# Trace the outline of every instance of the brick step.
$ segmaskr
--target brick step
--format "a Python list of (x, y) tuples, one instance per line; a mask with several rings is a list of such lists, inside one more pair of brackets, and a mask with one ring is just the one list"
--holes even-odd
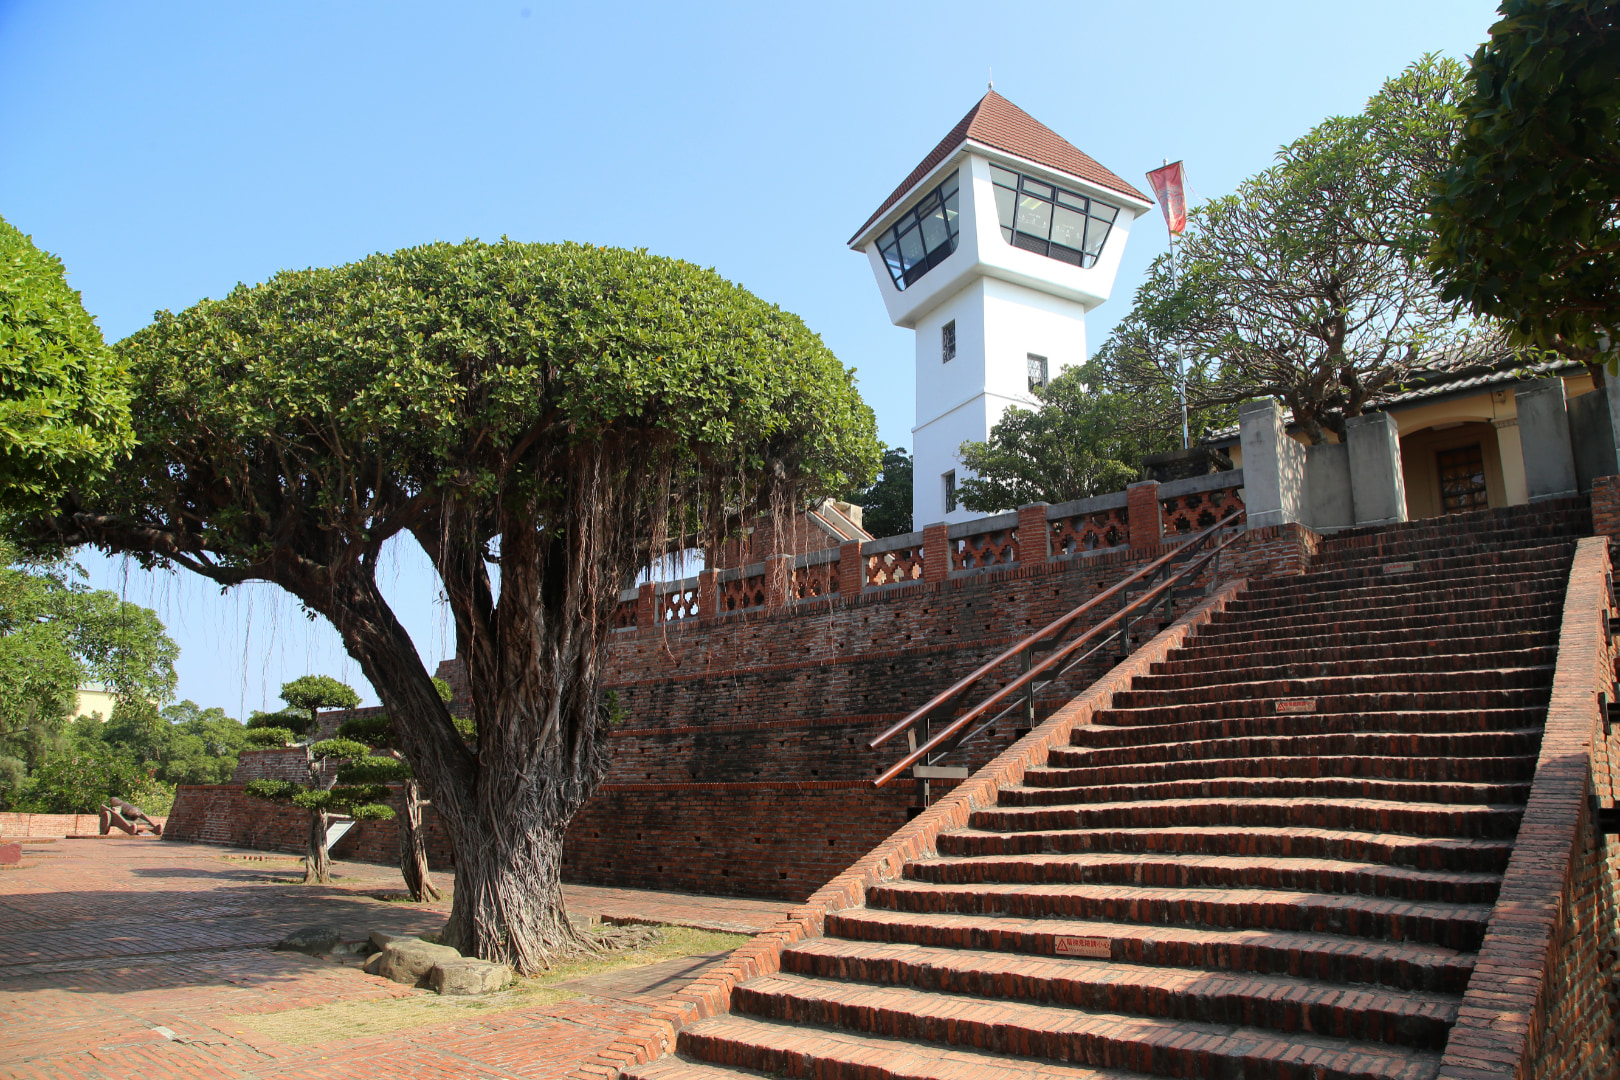
[(1088, 853), (927, 859), (905, 865), (904, 879), (938, 884), (1021, 883), (1058, 884), (1123, 884), (1161, 888), (1236, 888), (1369, 896), (1452, 904), (1492, 904), (1500, 891), (1500, 874), (1423, 870), (1372, 863), (1325, 859), (1219, 855), (1194, 852), (1184, 854)]
[(1492, 635), (1521, 637), (1527, 645), (1543, 645), (1556, 640), (1561, 615), (1548, 613), (1532, 619), (1461, 620), (1425, 627), (1414, 627), (1396, 624), (1366, 630), (1334, 632), (1330, 630), (1315, 632), (1315, 627), (1297, 627), (1293, 634), (1278, 632), (1266, 637), (1245, 638), (1240, 632), (1234, 635), (1208, 633), (1203, 626), (1185, 645), (1170, 654), (1175, 659), (1202, 659), (1207, 657), (1278, 652), (1302, 652), (1315, 649), (1400, 644), (1415, 642), (1441, 642)]
[(1437, 691), (1389, 691), (1369, 693), (1317, 694), (1305, 689), (1250, 698), (1236, 696), (1192, 703), (1178, 701), (1172, 693), (1159, 694), (1160, 704), (1128, 705), (1119, 701), (1133, 692), (1116, 693), (1107, 723), (1123, 725), (1152, 725), (1226, 719), (1273, 714), (1289, 715), (1302, 697), (1314, 701), (1315, 713), (1429, 712), (1532, 708), (1544, 709), (1550, 697), (1550, 685), (1544, 685), (1501, 689)]
[[(1332, 625), (1344, 633), (1375, 632), (1404, 632), (1427, 633), (1438, 627), (1462, 625), (1486, 625), (1494, 630), (1505, 619), (1521, 620), (1562, 616), (1560, 603), (1532, 604), (1481, 602), (1460, 609), (1444, 603), (1415, 603), (1403, 608), (1377, 609), (1366, 614), (1338, 611), (1327, 613), (1333, 617), (1314, 619), (1312, 625)], [(1222, 612), (1215, 615), (1199, 632), (1200, 645), (1206, 639), (1217, 641), (1236, 635), (1246, 642), (1280, 635), (1292, 637), (1301, 630), (1300, 617), (1240, 619)]]
[(1060, 938), (1085, 937), (1107, 941), (1111, 962), (1281, 975), (1332, 982), (1456, 994), (1465, 989), (1474, 967), (1475, 955), (1436, 945), (1384, 941), (1280, 930), (1204, 929), (1089, 920), (1031, 919), (936, 912), (918, 913), (859, 908), (826, 915), (827, 936), (870, 942), (905, 943), (944, 948), (968, 948), (1042, 957), (1055, 957)]
[[(1353, 557), (1331, 553), (1318, 555), (1310, 569), (1297, 577), (1305, 589), (1324, 585), (1356, 585), (1383, 582), (1411, 577), (1421, 581), (1424, 577), (1460, 573), (1566, 572), (1573, 555), (1574, 542), (1560, 539), (1550, 543), (1544, 538), (1536, 543), (1505, 546), (1459, 544), (1407, 545), (1386, 549), (1381, 555), (1370, 550)], [(1403, 570), (1403, 564), (1411, 564), (1411, 570)]]
[[(1282, 1037), (1267, 1030), (1091, 1012), (1011, 1001), (989, 1003), (955, 995), (925, 993), (901, 987), (873, 987), (780, 974), (751, 980), (733, 990), (733, 1011), (792, 1024), (818, 1024), (881, 1037), (969, 1046), (1027, 1057), (1049, 1058), (1102, 1068), (1129, 1069), (1165, 1077), (1243, 1076), (1247, 1080), (1274, 1080), (1301, 1075), (1296, 1069), (1308, 1063), (1315, 1080), (1430, 1080), (1437, 1069), (1440, 1055), (1429, 1052), (1301, 1034)], [(684, 1031), (679, 1042), (683, 1051), (702, 1057), (696, 1036), (690, 1044)]]
[(792, 945), (782, 956), (782, 972), (814, 979), (832, 979), (974, 998), (1038, 1003), (1084, 1010), (1307, 1033), (1442, 1051), (1462, 999), (1454, 995), (1329, 985), (1287, 976), (1260, 976), (1207, 969), (1147, 967), (1094, 959), (1020, 957), (994, 950), (946, 949), (903, 943), (879, 944), (839, 938), (818, 938)]
[(1364, 662), (1312, 663), (1287, 663), (1279, 665), (1255, 665), (1216, 673), (1202, 672), (1135, 676), (1129, 693), (1200, 690), (1207, 688), (1231, 687), (1245, 694), (1251, 687), (1290, 684), (1306, 681), (1330, 686), (1351, 685), (1347, 680), (1382, 680), (1404, 683), (1403, 689), (1436, 677), (1456, 681), (1478, 675), (1466, 689), (1495, 688), (1506, 685), (1525, 685), (1524, 676), (1505, 673), (1541, 672), (1548, 680), (1557, 656), (1555, 647), (1488, 654), (1439, 654), (1426, 657), (1390, 658), (1371, 666)]
[(971, 828), (1008, 832), (1066, 829), (1165, 828), (1189, 826), (1242, 826), (1336, 828), (1357, 831), (1401, 832), (1409, 835), (1512, 839), (1516, 835), (1524, 807), (1516, 805), (1465, 805), (1413, 804), (1370, 799), (1321, 799), (1309, 802), (1291, 798), (1261, 799), (1190, 799), (1046, 807), (993, 807), (973, 811), (968, 821)]
[(1442, 642), (1434, 640), (1389, 640), (1377, 644), (1344, 646), (1338, 645), (1308, 649), (1279, 649), (1274, 651), (1237, 653), (1229, 652), (1193, 658), (1185, 657), (1189, 650), (1177, 649), (1167, 660), (1151, 665), (1150, 674), (1160, 675), (1200, 673), (1216, 676), (1228, 671), (1274, 667), (1292, 664), (1305, 665), (1367, 663), (1377, 661), (1382, 670), (1384, 661), (1415, 662), (1455, 661), (1461, 663), (1470, 657), (1519, 652), (1536, 658), (1528, 663), (1544, 663), (1546, 657), (1556, 657), (1556, 644), (1549, 633), (1546, 643), (1536, 643), (1531, 635), (1492, 635), (1456, 638)]
[[(1406, 738), (1434, 738), (1437, 742), (1354, 743), (1361, 753), (1374, 756), (1395, 753), (1431, 756), (1452, 753), (1490, 758), (1536, 753), (1541, 747), (1541, 723), (1548, 714), (1544, 704), (1513, 709), (1459, 709), (1453, 713), (1424, 709), (1391, 709), (1375, 712), (1279, 712), (1270, 716), (1237, 716), (1210, 721), (1142, 722), (1140, 711), (1105, 709), (1092, 715), (1092, 723), (1069, 731), (1069, 746), (1052, 746), (1047, 762), (1053, 766), (1096, 766), (1154, 761), (1180, 761), (1188, 755), (1166, 755), (1164, 750), (1153, 750), (1153, 756), (1121, 755), (1110, 758), (1083, 758), (1075, 753), (1157, 746), (1257, 738), (1308, 738), (1344, 735), (1399, 735)], [(1316, 753), (1312, 750), (1284, 750), (1281, 744), (1276, 750), (1232, 748), (1220, 752), (1241, 758), (1279, 753)], [(1491, 742), (1500, 735), (1502, 743)]]
[(1552, 576), (1532, 582), (1509, 584), (1487, 580), (1464, 585), (1461, 581), (1445, 586), (1416, 587), (1408, 584), (1392, 584), (1375, 591), (1363, 590), (1347, 597), (1342, 590), (1317, 589), (1255, 598), (1244, 595), (1230, 601), (1222, 611), (1223, 621), (1301, 617), (1338, 616), (1350, 610), (1364, 617), (1409, 608), (1416, 604), (1483, 607), (1493, 609), (1530, 604), (1548, 604), (1556, 602), (1563, 595), (1562, 582)]
[(1167, 828), (1026, 831), (1013, 833), (967, 828), (941, 833), (936, 846), (941, 858), (972, 858), (1082, 853), (1150, 855), (1183, 854), (1206, 856), (1242, 856), (1339, 860), (1440, 871), (1473, 872), (1500, 875), (1505, 869), (1513, 846), (1511, 838), (1477, 839), (1446, 837), (1416, 837), (1403, 834), (1303, 827), (1248, 827), (1192, 826)]
[(1437, 783), (1356, 777), (1244, 777), (1240, 776), (1129, 784), (1064, 787), (1033, 787), (1020, 784), (1001, 787), (996, 800), (1001, 807), (1039, 807), (1112, 804), (1203, 798), (1226, 799), (1368, 799), (1407, 803), (1459, 805), (1482, 804), (1518, 804), (1527, 801), (1530, 783), (1513, 784), (1469, 783)]
[(1440, 550), (1451, 553), (1460, 548), (1502, 551), (1553, 546), (1556, 542), (1591, 534), (1590, 517), (1588, 511), (1539, 517), (1531, 516), (1512, 522), (1469, 521), (1465, 518), (1450, 516), (1397, 526), (1382, 526), (1371, 529), (1336, 533), (1320, 546), (1317, 558), (1323, 562), (1353, 563), (1386, 559), (1405, 550)]
[(1393, 573), (1381, 571), (1348, 579), (1336, 573), (1291, 576), (1262, 579), (1243, 592), (1242, 599), (1251, 602), (1286, 599), (1299, 595), (1332, 595), (1345, 600), (1355, 600), (1364, 594), (1381, 595), (1394, 588), (1420, 592), (1456, 587), (1479, 587), (1492, 586), (1517, 587), (1530, 584), (1558, 590), (1567, 579), (1567, 560), (1543, 560), (1495, 567), (1476, 565), (1426, 568), (1424, 562), (1413, 562), (1413, 570)]
[(868, 886), (867, 907), (910, 912), (944, 911), (960, 914), (1063, 918), (1179, 925), (1221, 929), (1277, 929), (1378, 939), (1423, 942), (1471, 952), (1479, 949), (1491, 909), (1489, 904), (1472, 905), (1271, 889), (1209, 888), (1071, 884), (997, 883), (934, 884), (902, 880)]
[[(626, 1080), (754, 1080), (764, 1076), (809, 1080), (1047, 1080), (1141, 1080), (1144, 1074), (1002, 1055), (934, 1043), (917, 1043), (795, 1024), (782, 1024), (752, 1016), (724, 1015), (703, 1021), (684, 1030), (678, 1040), (680, 1055), (668, 1055), (648, 1064), (623, 1067), (619, 1075)], [(748, 1067), (715, 1064), (722, 1061), (748, 1062)]]
[(1094, 767), (1037, 767), (1026, 770), (1021, 783), (1028, 788), (1067, 788), (1109, 785), (1166, 783), (1185, 780), (1270, 777), (1317, 778), (1368, 778), (1384, 780), (1471, 783), (1530, 783), (1537, 760), (1531, 755), (1480, 757), (1385, 755), (1314, 755), (1306, 756), (1271, 755), (1248, 757), (1213, 757), (1191, 756), (1178, 760)]

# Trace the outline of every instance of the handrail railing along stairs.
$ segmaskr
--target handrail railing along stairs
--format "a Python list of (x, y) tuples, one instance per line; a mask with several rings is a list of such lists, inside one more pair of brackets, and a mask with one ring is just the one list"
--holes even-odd
[[(1195, 580), (1212, 559), (1215, 565), (1203, 594), (1212, 593), (1219, 578), (1219, 552), (1246, 533), (1236, 532), (1216, 542), (1212, 539), (1245, 515), (1241, 508), (1104, 591), (994, 657), (871, 740), (867, 747), (875, 750), (904, 731), (908, 737), (908, 754), (873, 780), (874, 787), (883, 787), (909, 768), (922, 785), (923, 805), (928, 805), (931, 779), (965, 779), (969, 772), (964, 766), (939, 766), (937, 762), (979, 736), (1021, 705), (1032, 728), (1037, 693), (1118, 639), (1129, 656), (1130, 635), (1136, 624), (1164, 599), (1165, 621), (1170, 621), (1178, 583)], [(934, 723), (947, 717), (973, 687), (1013, 657), (1021, 660), (1023, 670), (1020, 675), (932, 733)], [(1123, 600), (1120, 609), (1065, 644), (1060, 638), (1080, 617), (1118, 596)], [(1013, 700), (970, 732), (961, 734), (966, 727), (1009, 698)], [(1131, 600), (1125, 590), (1142, 584), (1150, 586)], [(1194, 562), (1193, 557), (1207, 542), (1213, 546)], [(1051, 655), (1035, 663), (1033, 653), (1045, 651)], [(922, 743), (917, 742), (917, 725), (922, 725)], [(1177, 564), (1187, 564), (1172, 575)], [(1112, 631), (1096, 641), (1111, 626)]]

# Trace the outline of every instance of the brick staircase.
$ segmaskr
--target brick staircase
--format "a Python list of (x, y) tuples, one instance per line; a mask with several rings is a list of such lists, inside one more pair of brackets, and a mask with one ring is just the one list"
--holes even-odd
[(827, 913), (824, 934), (787, 947), (778, 970), (733, 989), (729, 1012), (682, 1029), (674, 1054), (624, 1070), (633, 1080), (721, 1080), (753, 1073), (830, 1080), (1160, 1076), (1298, 1080), (1426, 1080), (1436, 1074), (1518, 830), (1541, 742), (1573, 538), (1590, 530), (1583, 507), (1563, 504), (1466, 515), (1329, 539), (1307, 575), (1258, 581), (1085, 725), (960, 830), (941, 833), (935, 856), (905, 864), (901, 877), (868, 888), (865, 907)]

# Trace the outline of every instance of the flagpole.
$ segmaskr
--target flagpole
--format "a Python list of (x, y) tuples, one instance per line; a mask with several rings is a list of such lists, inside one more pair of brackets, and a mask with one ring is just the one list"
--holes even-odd
[[(1186, 370), (1179, 333), (1175, 340), (1175, 350), (1178, 369), (1182, 428), (1182, 449), (1186, 451), (1190, 447)], [(1176, 262), (1177, 234), (1172, 232), (1170, 236), (1170, 258), (1172, 291), (1175, 291), (1177, 284)]]

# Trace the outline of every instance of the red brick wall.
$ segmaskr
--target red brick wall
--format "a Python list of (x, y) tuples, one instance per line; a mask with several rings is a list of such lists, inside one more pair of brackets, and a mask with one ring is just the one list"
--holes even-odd
[(239, 785), (258, 779), (276, 779), (304, 783), (308, 782), (310, 774), (310, 756), (305, 746), (245, 750), (240, 753), (237, 767), (232, 778), (232, 784)]
[[(69, 835), (97, 835), (99, 831), (99, 818), (97, 814), (32, 814), (5, 812), (0, 814), (0, 836), (16, 838), (37, 837), (61, 837)], [(152, 820), (162, 826), (166, 818), (153, 816)]]
[(1620, 540), (1620, 476), (1595, 477), (1591, 494), (1591, 506), (1594, 534)]

